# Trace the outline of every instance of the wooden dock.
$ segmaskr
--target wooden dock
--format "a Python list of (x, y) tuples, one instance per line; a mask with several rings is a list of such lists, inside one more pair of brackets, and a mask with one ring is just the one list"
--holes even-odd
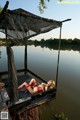
[[(6, 78), (1, 80), (5, 83), (6, 89), (4, 88), (3, 87), (0, 91), (0, 102), (1, 102), (0, 106), (2, 112), (4, 108), (6, 108), (5, 111), (7, 111), (11, 114), (8, 116), (12, 115), (10, 116), (15, 116), (15, 113), (21, 113), (26, 111), (30, 109), (38, 106), (51, 100), (55, 98), (56, 96), (56, 88), (52, 89), (53, 90), (48, 90), (48, 91), (36, 94), (33, 95), (28, 92), (29, 93), (24, 94), (24, 91), (27, 89), (23, 88), (23, 89), (19, 91), (19, 100), (17, 102), (13, 103), (11, 102), (10, 97), (9, 97), (11, 93), (10, 94), (9, 88), (10, 84), (8, 78)], [(30, 81), (32, 77), (28, 75), (19, 75), (18, 78), (18, 85), (19, 85), (26, 81), (27, 82), (29, 82)], [(43, 81), (40, 81), (38, 80), (38, 84), (41, 84), (39, 83)], [(11, 120), (11, 119), (12, 118), (8, 119)], [(10, 102), (12, 103), (9, 103)]]

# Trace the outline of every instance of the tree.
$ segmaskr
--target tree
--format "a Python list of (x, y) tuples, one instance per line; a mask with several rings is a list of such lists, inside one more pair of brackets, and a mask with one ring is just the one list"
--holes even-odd
[[(44, 10), (45, 8), (46, 10), (46, 1), (49, 2), (51, 1), (49, 0), (40, 0), (39, 5), (39, 9), (42, 14)], [(61, 2), (62, 2), (62, 0), (58, 0)]]
[(0, 8), (0, 14), (2, 10), (2, 9), (1, 5)]
[[(39, 8), (40, 12), (43, 12), (44, 9), (46, 9), (46, 5), (45, 0), (40, 0), (39, 4)], [(46, 0), (49, 2), (51, 0)]]

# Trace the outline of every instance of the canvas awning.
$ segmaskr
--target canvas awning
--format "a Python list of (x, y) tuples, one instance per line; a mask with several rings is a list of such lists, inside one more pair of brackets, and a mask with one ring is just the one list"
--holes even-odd
[(60, 27), (62, 24), (62, 22), (50, 19), (40, 17), (24, 10), (20, 8), (19, 9), (11, 10), (6, 10), (2, 16), (2, 19), (0, 21), (0, 32), (6, 33), (5, 32), (6, 29), (7, 31), (7, 38), (12, 39), (14, 39), (15, 41), (19, 40), (17, 41), (24, 41), (24, 40), (36, 35), (43, 33), (45, 33), (53, 29)]

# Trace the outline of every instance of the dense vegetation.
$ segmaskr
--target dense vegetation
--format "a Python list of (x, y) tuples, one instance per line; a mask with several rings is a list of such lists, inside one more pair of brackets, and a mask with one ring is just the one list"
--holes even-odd
[[(20, 43), (14, 44), (16, 43), (11, 42), (11, 40), (7, 40), (7, 42), (5, 39), (1, 39), (0, 42), (0, 46), (4, 46), (2, 45), (7, 46), (5, 45), (9, 46), (10, 44), (10, 46), (19, 45), (26, 45), (26, 44), (29, 45), (39, 46), (43, 48), (45, 47), (50, 49), (54, 49), (57, 50), (59, 45), (59, 39), (55, 39), (54, 37), (54, 39), (50, 38), (51, 39), (45, 39), (47, 40), (41, 39), (40, 41), (36, 40), (27, 40), (26, 39), (25, 44), (24, 43), (23, 44), (19, 42)], [(62, 39), (61, 42), (61, 48), (59, 49), (64, 50), (76, 50), (80, 51), (80, 39), (74, 38), (76, 39), (71, 40), (73, 39)]]
[[(34, 40), (29, 40), (28, 44), (29, 43), (31, 43), (37, 45), (46, 45), (44, 46), (49, 45), (47, 46), (52, 45), (53, 46), (54, 45), (58, 45), (59, 43), (59, 39), (54, 39), (56, 38), (52, 39), (52, 38), (46, 40), (42, 39), (40, 41), (36, 40), (32, 41)], [(69, 45), (80, 45), (80, 39), (74, 38), (76, 39), (71, 40), (73, 39), (61, 39), (61, 44), (62, 46)]]
[[(34, 40), (33, 42), (33, 40), (29, 40), (28, 42), (28, 46), (29, 45), (41, 46), (42, 48), (47, 47), (45, 48), (53, 49), (57, 50), (59, 45), (59, 39), (54, 39), (50, 38), (52, 39), (46, 39), (48, 40), (41, 39), (41, 41)], [(73, 39), (62, 39), (61, 42), (61, 50), (76, 50), (80, 51), (80, 39), (74, 38), (76, 39), (71, 40)]]

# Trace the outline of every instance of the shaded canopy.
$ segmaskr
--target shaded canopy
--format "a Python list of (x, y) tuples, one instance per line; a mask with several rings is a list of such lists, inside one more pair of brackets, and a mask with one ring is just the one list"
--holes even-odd
[(8, 39), (12, 39), (14, 42), (14, 40), (17, 41), (24, 41), (24, 40), (36, 35), (41, 34), (39, 33), (44, 33), (56, 28), (60, 27), (62, 24), (62, 22), (50, 19), (40, 17), (35, 15), (20, 8), (18, 9), (12, 10), (8, 10), (7, 8), (6, 12), (2, 13), (4, 14), (2, 15), (0, 15), (0, 17), (2, 16), (2, 19), (0, 19), (0, 32), (6, 33), (4, 32), (6, 31)]

